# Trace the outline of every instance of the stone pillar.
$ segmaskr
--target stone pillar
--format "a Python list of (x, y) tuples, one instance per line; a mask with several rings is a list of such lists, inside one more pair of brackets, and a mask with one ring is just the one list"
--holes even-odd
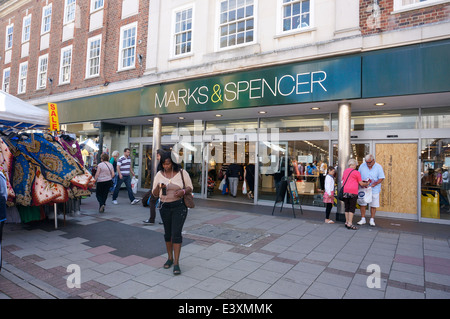
[[(351, 151), (350, 145), (351, 133), (351, 103), (345, 102), (347, 103), (339, 103), (338, 108), (338, 168), (337, 172), (338, 190), (342, 185), (342, 175), (344, 171), (347, 167), (347, 163), (350, 157)], [(341, 221), (345, 221), (344, 208), (344, 203), (338, 200), (338, 206), (337, 204), (338, 211), (336, 215), (336, 220)]]
[(151, 178), (151, 189), (152, 187), (154, 178), (157, 172), (158, 161), (157, 160), (157, 150), (161, 148), (161, 135), (162, 121), (160, 117), (155, 117), (153, 120), (153, 128), (152, 149), (152, 157)]

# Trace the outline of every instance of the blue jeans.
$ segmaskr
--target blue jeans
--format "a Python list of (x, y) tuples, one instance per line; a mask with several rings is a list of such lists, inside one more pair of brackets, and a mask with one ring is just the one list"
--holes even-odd
[(109, 192), (113, 192), (117, 183), (118, 179), (118, 175), (116, 172), (115, 175), (112, 180), (113, 181), (113, 185), (110, 189)]
[(122, 184), (123, 183), (125, 183), (128, 193), (129, 198), (131, 202), (135, 199), (134, 195), (132, 191), (131, 182), (131, 177), (130, 175), (126, 176), (122, 175), (122, 179), (118, 178), (116, 186), (114, 190), (113, 196), (112, 200), (116, 200), (118, 196), (119, 191)]

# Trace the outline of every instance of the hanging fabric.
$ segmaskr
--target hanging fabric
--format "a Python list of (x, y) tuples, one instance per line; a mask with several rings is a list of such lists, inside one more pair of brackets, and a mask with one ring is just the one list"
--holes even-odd
[(73, 157), (69, 155), (59, 143), (55, 141), (54, 137), (47, 133), (22, 133), (19, 138), (9, 139), (10, 148), (14, 156), (19, 153), (20, 153), (30, 162), (41, 167), (41, 171), (45, 178), (49, 181), (61, 184), (65, 187), (69, 187), (71, 180), (76, 176), (84, 173), (81, 164), (76, 161)]

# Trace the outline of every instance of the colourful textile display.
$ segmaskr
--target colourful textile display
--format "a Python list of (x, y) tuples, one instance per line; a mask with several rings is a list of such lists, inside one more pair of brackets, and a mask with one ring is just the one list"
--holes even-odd
[(8, 196), (7, 203), (8, 205), (14, 202), (15, 197), (15, 193), (10, 181), (11, 180), (13, 165), (13, 156), (6, 143), (0, 137), (0, 169), (3, 173), (5, 175), (7, 184)]
[(19, 152), (30, 162), (41, 167), (41, 171), (47, 180), (53, 182), (61, 184), (65, 187), (69, 186), (72, 179), (76, 176), (84, 173), (81, 164), (76, 161), (72, 156), (68, 154), (60, 144), (50, 134), (44, 133), (29, 133), (31, 134), (21, 133), (19, 137), (8, 140), (14, 146), (10, 148), (15, 156)]
[(83, 156), (82, 156), (80, 147), (77, 141), (73, 139), (69, 136), (64, 134), (62, 135), (56, 138), (56, 139), (70, 155), (74, 157), (81, 165), (82, 166), (84, 166)]
[(35, 180), (34, 180), (32, 193), (33, 205), (39, 206), (50, 203), (61, 203), (65, 202), (68, 198), (67, 190), (61, 185), (46, 180), (41, 172), (39, 167), (36, 168)]
[(12, 185), (16, 196), (15, 200), (16, 204), (26, 206), (30, 206), (32, 201), (31, 193), (32, 189), (33, 182), (35, 177), (35, 168), (32, 163), (29, 162), (22, 153), (18, 153), (14, 158), (13, 178)]
[(67, 138), (55, 137), (47, 133), (15, 133), (0, 140), (0, 170), (5, 171), (5, 177), (9, 173), (10, 191), (8, 199), (11, 205), (16, 205), (19, 210), (22, 222), (28, 222), (46, 217), (36, 208), (55, 203), (64, 203), (71, 199), (92, 194), (89, 189), (95, 186), (95, 181), (91, 174), (84, 168), (80, 148), (78, 142)]

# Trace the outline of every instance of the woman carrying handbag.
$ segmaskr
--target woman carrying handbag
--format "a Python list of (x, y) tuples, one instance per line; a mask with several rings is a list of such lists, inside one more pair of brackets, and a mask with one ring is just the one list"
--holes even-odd
[(192, 182), (189, 175), (186, 171), (181, 169), (180, 165), (173, 161), (170, 152), (162, 153), (160, 162), (163, 169), (157, 173), (154, 179), (152, 192), (154, 196), (160, 198), (160, 212), (164, 227), (164, 238), (167, 250), (168, 258), (163, 268), (168, 269), (173, 265), (173, 274), (178, 276), (181, 272), (179, 265), (179, 260), (182, 242), (182, 229), (188, 213), (188, 206), (194, 206), (189, 200), (193, 190)]
[(356, 230), (358, 228), (353, 225), (353, 216), (355, 212), (358, 195), (359, 186), (366, 186), (370, 183), (367, 181), (362, 181), (360, 172), (356, 170), (358, 163), (355, 159), (351, 158), (348, 162), (348, 167), (343, 173), (342, 180), (346, 180), (343, 186), (343, 199), (345, 206), (345, 216), (346, 220), (345, 227), (348, 229)]
[(104, 214), (106, 202), (108, 195), (109, 191), (113, 184), (113, 179), (115, 175), (113, 165), (109, 161), (109, 155), (106, 153), (102, 153), (101, 158), (101, 163), (97, 165), (97, 170), (95, 176), (95, 180), (97, 181), (96, 190), (96, 197), (99, 203), (99, 212)]

